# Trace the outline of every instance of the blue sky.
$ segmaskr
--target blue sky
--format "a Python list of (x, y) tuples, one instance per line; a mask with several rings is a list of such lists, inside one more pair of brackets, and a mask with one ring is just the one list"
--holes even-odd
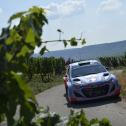
[[(46, 40), (57, 39), (58, 37), (57, 29), (61, 29), (64, 33), (62, 34), (62, 38), (69, 38), (74, 36), (78, 38), (78, 36), (79, 38), (82, 31), (83, 33), (83, 37), (85, 37), (87, 42), (86, 46), (87, 45), (103, 43), (110, 42), (118, 41), (122, 40), (126, 40), (126, 0), (5, 0), (0, 3), (0, 29), (5, 26), (7, 25), (7, 21), (8, 19), (13, 13), (26, 10), (31, 7), (35, 5), (49, 9), (48, 10), (47, 15), (49, 22), (49, 24), (45, 26), (44, 27), (43, 39)], [(51, 44), (48, 44), (47, 47), (51, 50), (55, 50), (64, 49), (64, 47), (62, 43), (55, 43)], [(81, 45), (77, 46), (81, 48)], [(70, 46), (66, 47), (70, 49)]]

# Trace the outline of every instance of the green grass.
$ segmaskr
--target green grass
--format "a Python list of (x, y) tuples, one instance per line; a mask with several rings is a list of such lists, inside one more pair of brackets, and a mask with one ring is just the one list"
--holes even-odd
[(38, 75), (34, 75), (32, 79), (32, 81), (31, 79), (29, 83), (28, 81), (28, 84), (31, 88), (34, 94), (37, 94), (46, 90), (53, 87), (58, 85), (63, 84), (63, 76), (57, 76), (53, 77), (50, 81), (46, 82), (44, 82), (42, 81), (40, 76)]

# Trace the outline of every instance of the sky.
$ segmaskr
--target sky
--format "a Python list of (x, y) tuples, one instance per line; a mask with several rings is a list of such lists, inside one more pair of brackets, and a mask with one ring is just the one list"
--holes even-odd
[[(45, 25), (43, 29), (43, 34), (42, 39), (45, 40), (54, 40), (59, 38), (59, 34), (56, 29), (60, 29), (63, 31), (62, 35), (62, 39), (68, 39), (72, 37), (80, 38), (82, 32), (83, 37), (86, 39), (86, 45), (90, 45), (103, 43), (114, 42), (124, 40), (126, 40), (126, 0), (5, 0), (1, 2), (0, 3), (0, 29), (7, 26), (7, 22), (10, 16), (15, 13), (17, 12), (24, 11), (33, 6), (37, 6), (46, 8), (48, 10), (46, 15), (48, 19), (48, 25)], [(56, 50), (66, 49), (69, 48), (74, 48), (69, 46), (65, 49), (63, 44), (63, 43), (56, 42), (56, 43), (47, 44), (47, 48), (51, 51)], [(39, 50), (36, 46), (35, 52), (36, 54)], [(76, 47), (82, 47), (81, 43)]]

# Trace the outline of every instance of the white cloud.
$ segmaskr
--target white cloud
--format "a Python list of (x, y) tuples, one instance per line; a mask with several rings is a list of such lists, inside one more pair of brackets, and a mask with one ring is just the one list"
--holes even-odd
[(2, 8), (0, 8), (0, 15), (2, 12)]
[(69, 16), (79, 13), (83, 12), (85, 7), (85, 0), (65, 0), (64, 2), (60, 3), (52, 3), (50, 4), (46, 7), (48, 11), (48, 13), (47, 13), (50, 18), (56, 18)]
[(122, 0), (102, 0), (102, 2), (101, 2), (99, 7), (97, 11), (99, 12), (104, 11), (102, 12), (108, 11), (112, 11), (119, 10), (121, 8), (122, 4)]

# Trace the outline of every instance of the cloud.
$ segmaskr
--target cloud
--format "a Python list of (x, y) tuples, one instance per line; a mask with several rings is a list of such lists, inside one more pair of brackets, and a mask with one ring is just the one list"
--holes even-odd
[(0, 8), (0, 15), (2, 12), (2, 8)]
[(48, 17), (51, 18), (55, 19), (57, 18), (70, 16), (75, 14), (82, 13), (84, 11), (85, 5), (85, 0), (65, 0), (64, 2), (60, 3), (51, 3), (46, 7), (48, 11), (47, 12)]
[(103, 12), (108, 11), (112, 11), (119, 10), (121, 8), (122, 4), (122, 0), (102, 0), (102, 3), (101, 1), (99, 8), (98, 6), (97, 12), (101, 12), (102, 11)]

